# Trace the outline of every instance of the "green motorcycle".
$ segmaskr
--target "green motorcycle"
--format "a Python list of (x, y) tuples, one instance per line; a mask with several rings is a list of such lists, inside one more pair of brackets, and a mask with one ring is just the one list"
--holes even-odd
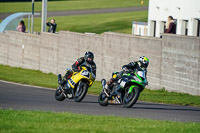
[[(129, 108), (133, 106), (137, 101), (139, 97), (140, 94), (148, 83), (147, 79), (146, 78), (145, 71), (137, 71), (133, 72), (127, 73), (122, 73), (122, 74), (121, 78), (114, 82), (110, 88), (108, 89), (105, 88), (106, 82), (106, 81), (104, 78), (102, 81), (102, 88), (103, 88), (98, 98), (98, 101), (101, 106), (106, 106), (110, 104), (122, 104), (123, 106), (124, 107)], [(115, 94), (117, 94), (118, 92), (118, 95)], [(113, 76), (115, 76), (114, 74)], [(116, 92), (117, 89), (117, 93)]]

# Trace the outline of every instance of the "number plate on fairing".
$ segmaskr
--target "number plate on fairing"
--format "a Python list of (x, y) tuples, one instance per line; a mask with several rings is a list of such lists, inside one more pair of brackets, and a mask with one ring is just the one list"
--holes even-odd
[(90, 76), (88, 71), (87, 70), (83, 70), (85, 71), (82, 71), (81, 75), (86, 77), (89, 78)]
[(126, 83), (125, 81), (122, 81), (120, 84), (121, 87), (124, 87)]
[(75, 86), (76, 83), (70, 78), (69, 80), (72, 85)]

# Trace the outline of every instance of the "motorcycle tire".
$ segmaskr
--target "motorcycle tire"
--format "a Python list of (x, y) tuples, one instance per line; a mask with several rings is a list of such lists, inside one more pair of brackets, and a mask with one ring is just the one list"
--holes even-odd
[(102, 106), (108, 106), (108, 98), (104, 92), (101, 92), (98, 98), (98, 103)]
[[(81, 102), (86, 95), (88, 90), (88, 86), (86, 82), (80, 81), (80, 82), (75, 90), (74, 88), (73, 90), (73, 94), (72, 92), (74, 99), (74, 101), (77, 102)], [(77, 88), (80, 87), (79, 89)], [(78, 97), (77, 95), (78, 92)]]
[(58, 101), (63, 101), (65, 99), (64, 92), (62, 92), (60, 85), (56, 90), (55, 95), (55, 99)]
[[(133, 92), (132, 93), (128, 93), (128, 88), (124, 96), (123, 101), (123, 107), (128, 108), (132, 107), (137, 101), (139, 97), (140, 93), (140, 91), (138, 87), (134, 87), (133, 90)], [(129, 100), (129, 102), (126, 101)], [(132, 98), (129, 98), (130, 97)]]

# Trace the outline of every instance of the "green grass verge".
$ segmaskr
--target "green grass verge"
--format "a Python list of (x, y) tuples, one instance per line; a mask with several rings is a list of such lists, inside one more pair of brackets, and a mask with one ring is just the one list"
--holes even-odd
[[(147, 11), (139, 11), (137, 12), (115, 13), (103, 14), (101, 14), (83, 15), (73, 16), (51, 17), (48, 18), (49, 21), (52, 18), (56, 19), (57, 27), (57, 32), (61, 30), (66, 31), (80, 32), (82, 33), (86, 32), (99, 33), (97, 34), (109, 31), (115, 32), (126, 33), (132, 34), (132, 21), (147, 21), (148, 13)], [(35, 18), (34, 25), (34, 31), (40, 32), (41, 30), (41, 18)], [(26, 20), (25, 18), (25, 23), (28, 24), (27, 18)]]
[(50, 133), (52, 132), (61, 133), (65, 132), (70, 133), (108, 133), (106, 132), (113, 133), (178, 133), (199, 133), (200, 129), (200, 123), (188, 122), (189, 123), (178, 122), (162, 121), (156, 120), (140, 119), (123, 117), (109, 116), (102, 116), (84, 115), (68, 113), (41, 112), (37, 111), (24, 111), (4, 110), (0, 110), (0, 133), (7, 133), (18, 132), (22, 133), (29, 132), (41, 133), (45, 132)]
[[(68, 0), (64, 1), (49, 1), (48, 4), (48, 11), (60, 11), (71, 10), (90, 9), (94, 9), (109, 8), (113, 8), (128, 7), (137, 6), (141, 6), (141, 0)], [(29, 2), (0, 2), (0, 13), (4, 13), (19, 12), (31, 12), (32, 10), (32, 3), (31, 1)], [(41, 12), (42, 8), (42, 2), (35, 2), (35, 11), (37, 12)], [(143, 6), (146, 6), (148, 5), (148, 0), (142, 0), (144, 1), (144, 5)]]
[(169, 92), (164, 89), (157, 90), (153, 90), (145, 89), (141, 94), (139, 98), (139, 100), (146, 101), (148, 101), (160, 103), (171, 104), (188, 105), (196, 106), (200, 107), (200, 96), (195, 96), (184, 93), (170, 92)]
[[(48, 17), (49, 22), (53, 17), (56, 21), (57, 25), (57, 32), (61, 31), (68, 31), (84, 33), (84, 32), (88, 32), (100, 34), (101, 33), (110, 31), (113, 32), (125, 33), (130, 34), (132, 33), (132, 21), (141, 21), (145, 22), (147, 21), (148, 13), (147, 11), (138, 11), (136, 12), (117, 13), (99, 14), (83, 15), (67, 16)], [(41, 18), (35, 18), (34, 21), (34, 31), (39, 32), (41, 31)], [(28, 30), (28, 19), (24, 19), (27, 30)], [(1, 19), (0, 22), (2, 21)]]
[[(57, 83), (57, 76), (51, 73), (47, 74), (43, 73), (39, 71), (32, 70), (19, 68), (0, 65), (0, 79), (4, 80), (9, 81), (26, 84), (52, 88), (57, 88), (58, 84)], [(194, 96), (187, 94), (182, 93), (168, 92), (163, 89), (159, 90), (153, 90), (145, 89), (141, 94), (138, 100), (150, 102), (154, 102), (170, 104), (189, 105), (196, 106), (200, 106), (200, 96)], [(98, 81), (96, 81), (89, 90), (88, 94), (94, 94), (98, 95), (101, 91), (101, 83)]]

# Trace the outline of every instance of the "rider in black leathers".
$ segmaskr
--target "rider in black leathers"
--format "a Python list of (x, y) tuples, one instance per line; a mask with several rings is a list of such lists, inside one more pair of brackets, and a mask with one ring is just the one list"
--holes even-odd
[(72, 70), (68, 70), (65, 75), (64, 78), (65, 79), (61, 82), (59, 83), (61, 84), (65, 84), (68, 79), (72, 76), (73, 72), (77, 72), (81, 71), (81, 66), (90, 66), (92, 67), (92, 71), (95, 76), (96, 76), (96, 65), (94, 61), (93, 62), (94, 58), (94, 54), (91, 52), (89, 51), (85, 53), (84, 57), (82, 57), (78, 58), (76, 62), (72, 65)]

